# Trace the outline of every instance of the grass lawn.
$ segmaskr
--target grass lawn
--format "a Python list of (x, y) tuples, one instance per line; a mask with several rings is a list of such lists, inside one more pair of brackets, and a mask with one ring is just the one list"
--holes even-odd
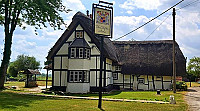
[[(119, 91), (115, 91), (108, 94), (103, 94), (103, 98), (107, 98), (122, 99), (128, 99), (139, 100), (143, 100), (160, 101), (169, 102), (169, 99), (170, 95), (174, 95), (177, 101), (182, 101), (183, 94), (187, 93), (184, 91), (177, 92), (176, 94), (172, 94), (174, 93), (171, 91), (161, 91), (161, 95), (157, 95), (156, 92), (157, 91), (130, 91), (132, 92), (128, 91), (129, 92), (121, 91), (123, 92)], [(98, 97), (98, 94), (80, 94), (82, 95), (78, 94), (67, 94), (70, 96), (75, 96), (92, 97)]]
[[(81, 110), (82, 111), (87, 110), (91, 110), (91, 111), (95, 110), (99, 110), (97, 107), (98, 101), (94, 100), (89, 100), (63, 99), (53, 98), (41, 97), (25, 95), (21, 95), (16, 93), (12, 93), (8, 91), (1, 91), (0, 94), (0, 102), (1, 100), (0, 106), (0, 110), (5, 111), (19, 110), (20, 111), (47, 111), (45, 110), (51, 111), (55, 110), (59, 111), (63, 111), (67, 110), (68, 111), (72, 111), (77, 110), (77, 111)], [(181, 94), (180, 100), (177, 100), (177, 104), (158, 104), (146, 103), (126, 102), (103, 101), (103, 110), (110, 111), (185, 111), (187, 110), (187, 106), (185, 102), (183, 100), (183, 93), (179, 93)]]
[[(15, 81), (12, 82), (9, 81), (5, 83), (5, 86), (19, 86), (17, 87), (21, 88), (25, 87), (25, 82), (17, 82), (19, 81), (15, 82)], [(37, 81), (37, 84), (40, 86), (45, 86), (46, 85), (46, 81)], [(48, 81), (48, 85), (51, 86), (52, 84), (52, 82), (50, 81)]]
[[(200, 84), (196, 82), (191, 82), (191, 86), (194, 87), (200, 87)], [(190, 82), (186, 82), (187, 86), (190, 87)]]

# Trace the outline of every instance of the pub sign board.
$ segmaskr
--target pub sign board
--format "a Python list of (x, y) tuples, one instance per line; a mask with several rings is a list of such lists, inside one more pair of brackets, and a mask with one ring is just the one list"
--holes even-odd
[(94, 5), (93, 6), (93, 30), (95, 35), (102, 35), (106, 37), (112, 38), (112, 29), (113, 25), (112, 21), (113, 23), (112, 17), (113, 19), (112, 15), (113, 17), (112, 11), (113, 13), (112, 8), (113, 7), (105, 7), (101, 5), (96, 4)]

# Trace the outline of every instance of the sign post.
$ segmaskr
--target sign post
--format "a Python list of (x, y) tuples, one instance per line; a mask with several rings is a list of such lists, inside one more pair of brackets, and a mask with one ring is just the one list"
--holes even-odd
[(92, 15), (93, 15), (92, 19), (93, 33), (94, 36), (99, 37), (101, 38), (100, 47), (100, 67), (99, 84), (99, 95), (98, 108), (101, 109), (102, 109), (102, 79), (103, 65), (104, 55), (103, 57), (104, 45), (104, 39), (105, 37), (110, 38), (112, 38), (113, 24), (113, 6), (112, 8), (113, 3), (111, 3), (103, 1), (99, 1), (99, 4), (93, 4), (92, 11)]

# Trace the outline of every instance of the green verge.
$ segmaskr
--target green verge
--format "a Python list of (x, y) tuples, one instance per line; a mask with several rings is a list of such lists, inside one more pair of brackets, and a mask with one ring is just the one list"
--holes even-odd
[[(51, 111), (57, 110), (58, 111), (75, 111), (73, 110), (90, 111), (99, 110), (97, 107), (98, 101), (94, 100), (65, 99), (56, 98), (42, 97), (33, 96), (27, 95), (23, 95), (6, 91), (1, 91), (0, 94), (0, 102), (1, 100), (0, 106), (0, 110), (3, 111), (11, 111), (15, 110), (24, 111)], [(103, 101), (102, 108), (107, 111), (156, 111), (186, 111), (187, 109), (187, 105), (183, 100), (183, 95), (181, 99), (182, 100), (177, 100), (177, 104), (158, 104), (146, 103), (126, 102)]]
[[(108, 94), (103, 94), (103, 98), (109, 98), (120, 99), (124, 99), (141, 100), (145, 100), (156, 101), (160, 101), (169, 102), (169, 99), (170, 95), (174, 95), (176, 100), (178, 101), (182, 99), (184, 93), (185, 93), (184, 91), (178, 92), (175, 94), (171, 91), (161, 91), (161, 95), (157, 95), (157, 92), (155, 91), (127, 91), (129, 92), (121, 91), (123, 92), (119, 91), (115, 91), (113, 92), (112, 92)], [(98, 96), (97, 92), (96, 94), (66, 94), (70, 96), (74, 96), (91, 97), (98, 97)]]
[[(200, 87), (200, 84), (196, 82), (191, 82), (191, 87)], [(186, 82), (187, 86), (190, 87), (190, 82)]]

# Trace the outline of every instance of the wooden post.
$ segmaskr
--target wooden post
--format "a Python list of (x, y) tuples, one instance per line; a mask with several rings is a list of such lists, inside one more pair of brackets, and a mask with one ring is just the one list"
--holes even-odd
[(27, 82), (26, 87), (28, 87), (29, 80), (28, 79), (29, 79), (29, 75), (27, 74)]
[(124, 73), (123, 75), (123, 90), (124, 88)]
[(48, 68), (47, 68), (46, 81), (46, 88), (47, 90), (48, 80)]
[(130, 75), (130, 91), (131, 89), (131, 73)]
[(98, 108), (101, 109), (103, 108), (101, 108), (102, 104), (102, 79), (103, 65), (103, 50), (104, 52), (103, 47), (104, 43), (103, 45), (104, 39), (103, 35), (102, 37), (101, 35), (101, 40), (100, 53), (100, 71), (99, 84), (99, 95)]
[(149, 89), (149, 79), (147, 74), (148, 87), (148, 91)]
[(173, 93), (176, 93), (176, 72), (175, 59), (175, 14), (176, 16), (175, 8), (173, 8), (173, 15), (172, 13), (173, 17)]
[(154, 79), (154, 75), (152, 75), (153, 86), (153, 90), (155, 90), (155, 86)]
[(162, 90), (164, 90), (164, 85), (163, 80), (163, 76), (161, 76), (162, 84)]

